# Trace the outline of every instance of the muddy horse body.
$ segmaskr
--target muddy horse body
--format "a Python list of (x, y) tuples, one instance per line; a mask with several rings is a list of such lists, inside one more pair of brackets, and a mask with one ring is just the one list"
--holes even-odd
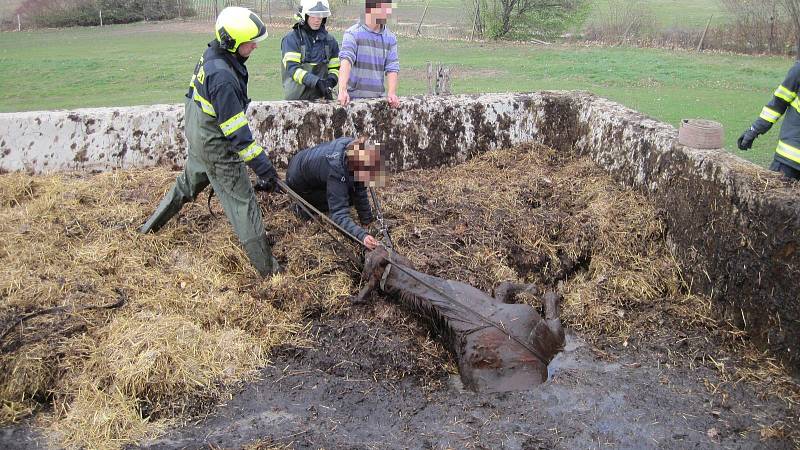
[(463, 384), (466, 388), (480, 392), (498, 392), (530, 389), (547, 380), (547, 366), (554, 356), (564, 348), (564, 333), (558, 315), (560, 296), (551, 292), (543, 295), (545, 314), (544, 320), (530, 305), (512, 303), (515, 295), (523, 291), (537, 294), (538, 290), (533, 285), (502, 283), (495, 291), (495, 296), (461, 282), (443, 279), (416, 271), (406, 259), (394, 253), (390, 256), (385, 248), (381, 247), (367, 254), (363, 275), (366, 285), (354, 300), (363, 302), (369, 293), (377, 287), (398, 300), (400, 304), (418, 315), (438, 334), (443, 337), (446, 345), (457, 359)]

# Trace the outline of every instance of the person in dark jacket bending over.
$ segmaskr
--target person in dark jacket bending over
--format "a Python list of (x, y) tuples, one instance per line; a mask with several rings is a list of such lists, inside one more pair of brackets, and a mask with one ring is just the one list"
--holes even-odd
[(285, 100), (304, 100), (333, 99), (332, 89), (337, 85), (340, 65), (338, 44), (335, 38), (326, 31), (325, 24), (330, 14), (328, 0), (302, 0), (297, 22), (289, 33), (283, 37), (281, 44), (282, 60), (282, 81)]
[(140, 229), (142, 233), (159, 231), (187, 202), (194, 200), (210, 183), (220, 200), (226, 215), (253, 265), (263, 277), (277, 272), (279, 268), (266, 237), (260, 209), (246, 167), (250, 167), (258, 175), (257, 189), (271, 191), (277, 182), (278, 175), (266, 152), (254, 139), (245, 114), (250, 100), (247, 94), (248, 73), (245, 62), (260, 41), (267, 37), (266, 27), (257, 15), (244, 8), (228, 7), (221, 12), (215, 24), (216, 39), (210, 43), (195, 68), (185, 104), (185, 127), (188, 149), (184, 170), (178, 177), (172, 189), (167, 193), (154, 213)]
[[(331, 219), (348, 232), (356, 237), (370, 250), (375, 249), (380, 242), (365, 229), (374, 220), (368, 197), (367, 186), (382, 186), (386, 179), (379, 147), (365, 142), (364, 138), (356, 139), (343, 137), (299, 152), (290, 160), (286, 177), (288, 186), (320, 211), (329, 213)], [(350, 205), (355, 206), (361, 226), (357, 225), (350, 216)]]
[(783, 120), (773, 161), (769, 168), (773, 171), (780, 172), (787, 178), (800, 179), (800, 98), (798, 94), (800, 90), (800, 62), (797, 62), (789, 71), (785, 79), (775, 90), (771, 99), (762, 109), (758, 119), (739, 138), (737, 142), (739, 150), (747, 150), (751, 148), (754, 140), (760, 135), (768, 132), (775, 123), (783, 116)]

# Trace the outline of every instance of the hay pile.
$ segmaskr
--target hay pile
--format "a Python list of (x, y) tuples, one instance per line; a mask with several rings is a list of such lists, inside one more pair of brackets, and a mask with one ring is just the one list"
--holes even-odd
[[(93, 176), (64, 175), (32, 177), (20, 173), (0, 176), (0, 259), (4, 268), (0, 277), (0, 332), (9, 331), (0, 342), (0, 420), (5, 423), (20, 419), (43, 405), (54, 404), (52, 415), (40, 421), (52, 428), (62, 445), (90, 448), (115, 448), (158, 432), (169, 418), (200, 411), (219, 401), (233, 383), (248, 379), (267, 362), (268, 351), (277, 344), (300, 343), (304, 309), (314, 304), (333, 305), (353, 289), (352, 280), (357, 278), (336, 255), (326, 249), (324, 238), (309, 231), (294, 232), (301, 224), (288, 212), (276, 207), (269, 226), (280, 242), (276, 252), (290, 270), (265, 282), (251, 267), (215, 201), (216, 219), (211, 218), (203, 201), (185, 206), (180, 218), (155, 235), (140, 236), (136, 230), (174, 180), (175, 174), (162, 169), (111, 173)], [(35, 317), (14, 326), (23, 315), (53, 307), (68, 307)], [(124, 300), (122, 307), (107, 309), (81, 309), (85, 306), (109, 305)]]
[[(0, 332), (9, 331), (0, 342), (0, 421), (16, 421), (47, 405), (55, 406), (38, 421), (49, 427), (62, 445), (92, 448), (117, 448), (156, 433), (177, 418), (205, 411), (267, 362), (270, 350), (281, 344), (304, 345), (308, 317), (339, 313), (351, 308), (345, 298), (357, 290), (358, 270), (315, 224), (299, 222), (288, 210), (286, 196), (261, 196), (266, 224), (286, 273), (263, 281), (250, 266), (216, 202), (212, 203), (217, 219), (206, 210), (204, 194), (158, 234), (143, 236), (135, 232), (174, 180), (175, 174), (160, 168), (89, 176), (65, 175), (34, 177), (21, 174), (0, 175), (0, 285)], [(792, 403), (800, 400), (800, 391), (779, 365), (757, 365), (754, 351), (739, 335), (710, 319), (710, 301), (687, 294), (676, 263), (665, 243), (664, 229), (656, 211), (642, 197), (615, 184), (589, 161), (570, 158), (544, 147), (526, 146), (493, 152), (454, 168), (408, 172), (396, 177), (381, 195), (396, 245), (421, 271), (466, 282), (488, 291), (502, 280), (528, 281), (565, 294), (562, 320), (601, 346), (666, 336), (678, 340), (690, 329), (716, 334), (745, 356), (743, 364), (718, 368), (732, 382), (747, 378)], [(21, 316), (47, 308), (61, 308), (16, 324)], [(124, 306), (88, 309), (83, 307), (116, 305), (124, 300)]]

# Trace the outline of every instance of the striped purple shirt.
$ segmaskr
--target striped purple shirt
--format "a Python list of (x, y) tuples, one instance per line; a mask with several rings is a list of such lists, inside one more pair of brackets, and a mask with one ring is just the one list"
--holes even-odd
[(339, 55), (340, 60), (348, 60), (352, 66), (347, 88), (351, 99), (381, 97), (385, 94), (384, 83), (384, 73), (399, 72), (400, 67), (397, 49), (397, 37), (383, 25), (380, 32), (374, 32), (362, 23), (357, 23), (345, 31)]

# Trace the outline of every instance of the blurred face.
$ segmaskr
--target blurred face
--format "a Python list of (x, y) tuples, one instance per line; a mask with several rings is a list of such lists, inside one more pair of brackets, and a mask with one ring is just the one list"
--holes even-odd
[(255, 42), (246, 42), (239, 45), (238, 50), (237, 49), (238, 54), (247, 59), (253, 51), (257, 48), (258, 44)]
[(348, 159), (349, 167), (353, 172), (355, 180), (361, 182), (370, 187), (380, 187), (386, 184), (388, 177), (383, 165), (380, 155), (380, 150), (373, 145), (365, 147), (363, 144), (357, 144), (354, 148), (348, 151)]
[(309, 16), (307, 22), (309, 26), (312, 30), (318, 30), (321, 26), (323, 19), (322, 17), (313, 16)]
[(385, 25), (389, 16), (391, 15), (392, 11), (392, 3), (390, 2), (378, 4), (375, 8), (366, 8), (366, 22), (381, 25)]

